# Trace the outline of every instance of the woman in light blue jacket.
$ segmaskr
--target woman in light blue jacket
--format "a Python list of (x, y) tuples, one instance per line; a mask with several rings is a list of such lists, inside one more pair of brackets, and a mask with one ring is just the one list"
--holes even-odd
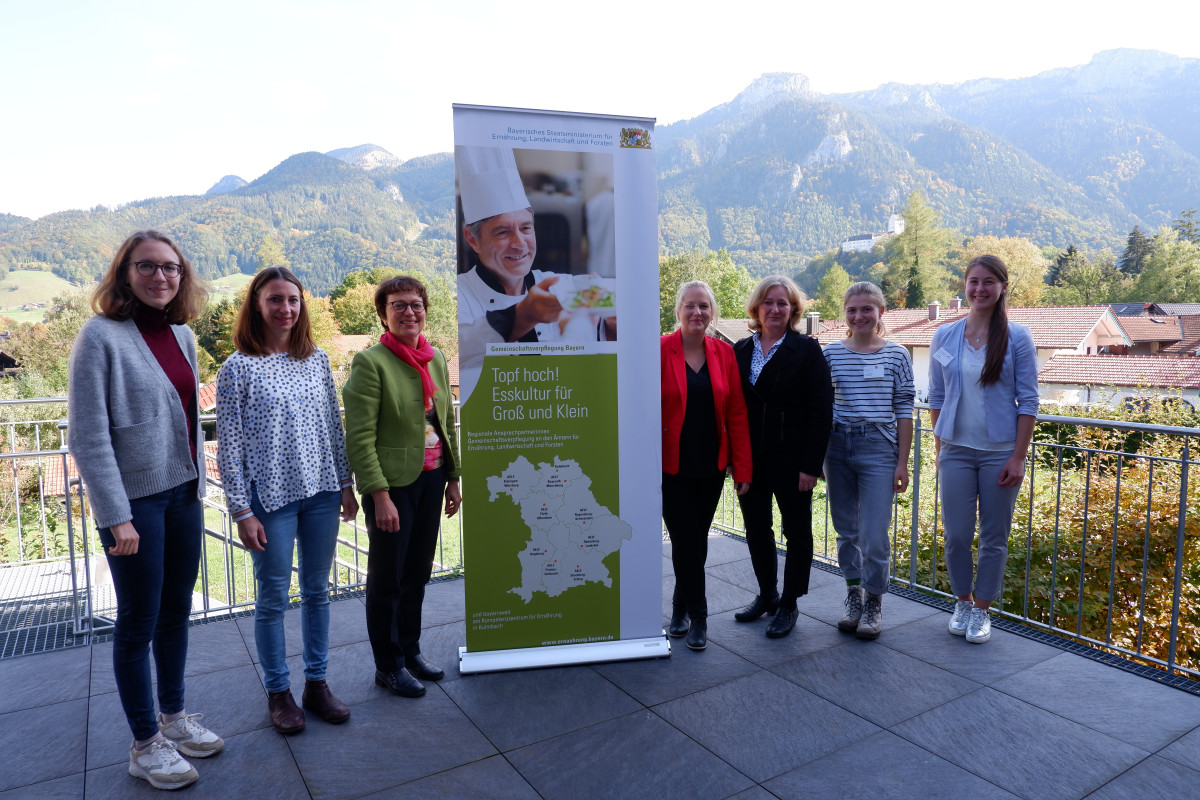
[[(1007, 320), (1008, 272), (1003, 260), (990, 254), (972, 259), (965, 272), (965, 293), (970, 311), (964, 319), (937, 329), (931, 344), (929, 403), (938, 450), (941, 500), (945, 531), (945, 559), (956, 603), (948, 631), (977, 644), (990, 639), (990, 604), (1001, 596), (1009, 533), (1038, 407), (1036, 350), (1029, 329)], [(977, 525), (979, 538), (977, 568), (971, 552)]]

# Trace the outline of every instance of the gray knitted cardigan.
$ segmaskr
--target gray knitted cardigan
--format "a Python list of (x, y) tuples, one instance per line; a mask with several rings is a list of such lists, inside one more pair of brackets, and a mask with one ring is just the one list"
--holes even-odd
[[(92, 513), (98, 527), (109, 527), (132, 519), (129, 500), (156, 494), (198, 477), (189, 449), (187, 420), (177, 392), (142, 337), (134, 320), (116, 321), (97, 315), (84, 324), (75, 342), (69, 365), (68, 447), (87, 488)], [(191, 330), (182, 324), (170, 327), (194, 374), (198, 375), (195, 342)], [(194, 403), (193, 416), (197, 457), (203, 460), (203, 435)], [(205, 496), (205, 480), (199, 480), (198, 497)]]

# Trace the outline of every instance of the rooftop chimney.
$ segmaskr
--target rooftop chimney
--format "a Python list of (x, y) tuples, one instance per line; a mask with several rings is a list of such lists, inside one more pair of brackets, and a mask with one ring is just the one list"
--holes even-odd
[(961, 310), (961, 303), (962, 301), (960, 297), (956, 296), (952, 300), (950, 306), (950, 310)]
[(822, 329), (819, 312), (809, 312), (806, 316), (806, 332), (809, 336), (816, 337), (821, 333)]
[(937, 300), (928, 305), (928, 319), (931, 321), (935, 321), (939, 319), (939, 314), (940, 304)]

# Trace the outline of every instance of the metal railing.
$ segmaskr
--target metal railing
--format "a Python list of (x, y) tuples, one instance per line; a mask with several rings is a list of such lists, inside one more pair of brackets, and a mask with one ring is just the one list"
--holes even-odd
[[(1200, 487), (1192, 478), (1195, 462), (1191, 445), (1200, 429), (1069, 417), (1040, 416), (1011, 533), (1003, 597), (992, 607), (1000, 617), (1189, 678), (1200, 678)], [(0, 657), (64, 646), (106, 631), (116, 604), (94, 528), (88, 520), (86, 492), (62, 443), (59, 420), (0, 421), (0, 431), (7, 435), (0, 459)], [(909, 491), (896, 497), (893, 519), (893, 585), (931, 597), (951, 599), (945, 568), (933, 437), (924, 407), (919, 407), (912, 457), (912, 479)], [(226, 513), (220, 483), (212, 469), (208, 476), (209, 496), (205, 504), (205, 542), (194, 605), (196, 619), (247, 611), (255, 601), (252, 563)], [(361, 519), (342, 525), (329, 585), (335, 593), (352, 593), (364, 588), (369, 545)], [(813, 503), (814, 557), (827, 564), (836, 564), (836, 534), (830, 522), (823, 484), (818, 484)], [(443, 527), (438, 543), (436, 576), (463, 571), (460, 514)], [(731, 533), (742, 533), (740, 513), (730, 488), (713, 524)]]
[[(1200, 678), (1200, 484), (1191, 477), (1197, 463), (1191, 445), (1200, 429), (1073, 417), (1039, 415), (1013, 522), (1003, 593), (991, 610), (1000, 617), (1186, 678)], [(895, 498), (892, 522), (892, 585), (933, 597), (953, 600), (945, 567), (934, 438), (924, 405), (917, 408), (909, 491)], [(813, 498), (814, 558), (836, 566), (836, 533), (831, 522), (823, 483), (819, 483)], [(737, 536), (743, 533), (740, 512), (731, 488), (726, 488), (715, 526)], [(777, 543), (783, 547), (776, 510)]]
[[(26, 430), (11, 432), (0, 455), (0, 658), (82, 643), (111, 631), (117, 604), (99, 539), (88, 512), (86, 489), (65, 446), (67, 435), (65, 420), (40, 420), (16, 423), (0, 421), (0, 428), (24, 425)], [(193, 620), (209, 619), (249, 610), (254, 606), (255, 588), (252, 562), (225, 507), (223, 489), (215, 466), (215, 442), (206, 442), (204, 457), (208, 492), (204, 504), (204, 544), (193, 600)], [(329, 585), (333, 595), (352, 593), (365, 589), (369, 543), (361, 511), (357, 519), (340, 525)], [(434, 578), (457, 574), (463, 570), (460, 514), (443, 522), (435, 552)], [(58, 434), (54, 449), (41, 449), (48, 427)], [(292, 583), (292, 601), (300, 598), (296, 578)], [(201, 424), (215, 422), (215, 415), (201, 415)], [(17, 448), (34, 444), (34, 450)]]

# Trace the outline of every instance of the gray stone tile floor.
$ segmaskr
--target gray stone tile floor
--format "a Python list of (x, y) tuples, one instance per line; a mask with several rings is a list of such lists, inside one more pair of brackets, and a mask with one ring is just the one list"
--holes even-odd
[[(392, 697), (376, 686), (360, 598), (333, 603), (329, 684), (353, 709), (349, 723), (331, 727), (311, 718), (304, 733), (285, 739), (271, 730), (255, 648), (252, 616), (194, 626), (188, 668), (188, 707), (227, 739), (224, 753), (194, 763), (201, 777), (182, 797), (358, 798), (564, 798), (653, 798), (766, 800), (770, 798), (1028, 798), (1200, 798), (1200, 697), (1004, 630), (994, 629), (992, 641), (978, 647), (946, 633), (947, 612), (894, 594), (884, 600), (884, 633), (868, 643), (835, 630), (844, 589), (838, 575), (815, 569), (796, 629), (784, 640), (765, 639), (766, 620), (737, 624), (732, 613), (752, 598), (755, 585), (744, 543), (714, 534), (709, 557), (710, 646), (694, 653), (675, 640), (668, 659), (465, 676), (457, 670), (457, 649), (464, 641), (463, 582), (432, 583), (427, 594), (423, 651), (447, 671), (419, 700)], [(126, 773), (129, 733), (115, 692), (109, 643), (0, 660), (0, 798), (136, 798), (159, 793)], [(298, 610), (287, 612), (288, 660), (297, 696), (303, 683)], [(664, 546), (664, 609), (673, 587), (668, 544)]]

